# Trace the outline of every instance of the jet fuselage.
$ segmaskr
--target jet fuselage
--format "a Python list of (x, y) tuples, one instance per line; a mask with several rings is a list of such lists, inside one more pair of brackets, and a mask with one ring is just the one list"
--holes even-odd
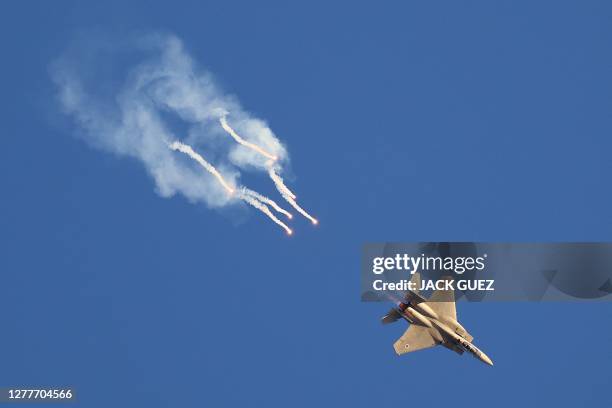
[[(399, 302), (396, 310), (402, 317), (410, 323), (421, 326), (428, 329), (431, 336), (439, 343), (459, 353), (467, 351), (481, 361), (489, 365), (493, 365), (492, 360), (482, 351), (460, 334), (467, 335), (465, 329), (454, 319), (448, 317), (440, 316), (428, 305), (424, 302), (414, 303)], [(454, 331), (451, 327), (455, 327)]]

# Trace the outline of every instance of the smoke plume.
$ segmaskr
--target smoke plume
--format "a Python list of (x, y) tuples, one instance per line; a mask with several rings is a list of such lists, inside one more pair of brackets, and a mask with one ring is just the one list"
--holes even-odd
[(284, 197), (303, 214), (307, 214), (294, 204), (295, 195), (286, 187), (277, 172), (288, 164), (289, 158), (285, 147), (265, 122), (244, 110), (235, 98), (223, 92), (216, 84), (210, 73), (198, 67), (186, 51), (181, 41), (176, 36), (155, 34), (120, 42), (116, 41), (87, 39), (85, 44), (73, 46), (52, 64), (51, 71), (52, 78), (58, 89), (58, 97), (62, 110), (74, 119), (77, 126), (77, 135), (93, 146), (114, 154), (139, 160), (154, 181), (157, 193), (166, 198), (180, 193), (193, 203), (203, 203), (213, 208), (245, 202), (260, 210), (289, 233), (290, 229), (273, 215), (267, 204), (291, 219), (290, 214), (268, 198), (241, 185), (240, 178), (244, 172), (261, 171), (268, 174)]

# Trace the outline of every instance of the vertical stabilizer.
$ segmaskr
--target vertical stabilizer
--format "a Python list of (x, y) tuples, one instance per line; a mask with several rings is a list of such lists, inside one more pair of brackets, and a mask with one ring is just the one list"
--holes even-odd
[(415, 272), (412, 277), (410, 281), (411, 283), (412, 281), (412, 287), (416, 289), (413, 290), (414, 293), (419, 294), (419, 289), (421, 286), (421, 279), (420, 274), (419, 272)]

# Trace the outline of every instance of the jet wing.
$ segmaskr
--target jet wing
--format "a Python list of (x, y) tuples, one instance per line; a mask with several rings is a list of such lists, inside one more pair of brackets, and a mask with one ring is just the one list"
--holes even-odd
[[(428, 300), (427, 303), (441, 318), (449, 318), (454, 321), (458, 320), (457, 319), (454, 292), (453, 290), (436, 290)], [(453, 279), (449, 277), (445, 277), (442, 279), (449, 280)]]
[[(466, 331), (457, 321), (456, 304), (453, 290), (436, 290), (428, 300), (427, 303), (438, 315), (444, 323), (448, 325), (453, 331), (471, 343), (474, 337)], [(443, 279), (450, 280), (453, 278), (447, 277)]]
[(438, 344), (434, 338), (430, 335), (429, 329), (421, 326), (411, 325), (408, 329), (394, 344), (394, 348), (397, 354), (400, 355), (407, 353), (432, 347)]

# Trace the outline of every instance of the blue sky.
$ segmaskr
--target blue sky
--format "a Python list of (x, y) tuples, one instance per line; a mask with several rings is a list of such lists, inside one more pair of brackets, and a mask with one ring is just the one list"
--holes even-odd
[[(0, 178), (4, 192), (0, 201), (0, 308), (3, 317), (0, 385), (74, 385), (82, 406), (195, 406), (394, 406), (400, 404), (495, 406), (610, 406), (612, 310), (608, 304), (461, 303), (458, 317), (496, 364), (493, 368), (440, 348), (396, 358), (392, 345), (405, 326), (382, 327), (378, 321), (388, 305), (359, 303), (359, 253), (362, 242), (444, 240), (505, 241), (612, 241), (609, 185), (612, 118), (611, 4), (601, 1), (459, 2), (388, 2), (383, 8), (365, 4), (317, 2), (185, 2), (181, 4), (138, 2), (5, 2), (0, 19), (2, 140)], [(106, 32), (168, 31), (182, 38), (191, 54), (253, 113), (267, 120), (289, 149), (295, 178), (289, 184), (322, 222), (317, 229), (300, 220), (290, 240), (257, 212), (213, 211), (180, 198), (161, 199), (140, 163), (99, 152), (76, 138), (69, 120), (59, 114), (48, 64), (84, 29)], [(256, 178), (251, 181), (265, 193), (274, 194), (270, 184)]]

